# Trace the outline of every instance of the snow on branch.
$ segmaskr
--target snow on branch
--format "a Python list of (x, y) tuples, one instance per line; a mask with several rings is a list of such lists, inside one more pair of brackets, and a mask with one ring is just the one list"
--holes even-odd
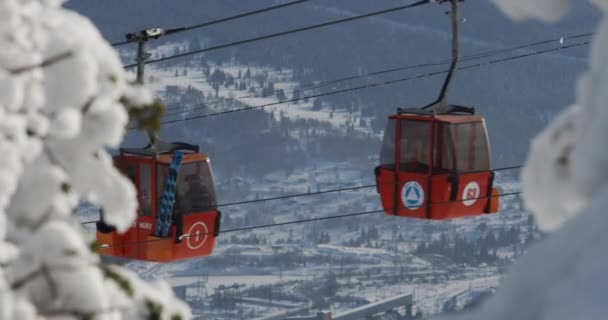
[[(608, 0), (593, 0), (604, 12), (604, 18), (594, 36), (590, 59), (589, 68), (578, 83), (577, 102), (558, 115), (552, 123), (534, 139), (522, 178), (525, 204), (531, 210), (542, 229), (552, 231), (548, 237), (530, 250), (513, 266), (495, 295), (491, 297), (476, 311), (447, 319), (487, 320), (505, 320), (509, 319), (532, 320), (605, 319), (607, 310), (605, 293), (608, 289), (605, 272), (608, 261), (605, 254), (608, 250), (608, 217), (605, 210), (608, 205), (608, 149), (605, 141), (608, 136), (608, 89), (608, 67), (605, 62), (608, 52)], [(508, 14), (518, 18), (537, 17), (546, 20), (554, 20), (566, 13), (568, 0), (516, 0), (510, 1), (494, 0)]]
[(8, 72), (14, 75), (17, 75), (26, 72), (31, 71), (38, 68), (43, 68), (68, 58), (72, 57), (73, 53), (71, 52), (66, 52), (52, 57), (41, 62), (41, 63), (29, 66), (21, 67), (16, 68), (8, 70)]
[(547, 22), (554, 22), (560, 19), (568, 12), (570, 0), (494, 0), (493, 2), (508, 15), (514, 19), (519, 20), (524, 20), (534, 18), (538, 18)]
[(66, 319), (184, 319), (191, 317), (188, 306), (175, 298), (170, 287), (164, 283), (146, 284), (134, 274), (120, 268), (101, 265), (99, 257), (90, 244), (92, 240), (75, 219), (73, 212), (80, 199), (86, 199), (104, 208), (106, 222), (124, 231), (133, 222), (136, 206), (135, 190), (129, 181), (116, 171), (106, 149), (120, 145), (131, 113), (138, 125), (150, 130), (158, 129), (158, 114), (163, 108), (143, 88), (135, 86), (128, 81), (117, 54), (87, 19), (60, 6), (63, 1), (33, 0), (0, 0), (0, 147), (0, 228), (0, 320), (61, 318)]

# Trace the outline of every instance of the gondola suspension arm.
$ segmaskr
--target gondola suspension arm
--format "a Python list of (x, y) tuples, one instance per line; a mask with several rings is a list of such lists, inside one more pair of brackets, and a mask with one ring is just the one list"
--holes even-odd
[(451, 14), (452, 36), (452, 59), (448, 73), (445, 79), (438, 97), (434, 102), (422, 108), (423, 109), (432, 111), (436, 113), (443, 113), (448, 110), (447, 97), (448, 91), (459, 60), (459, 23), (460, 23), (458, 7), (458, 3), (464, 0), (438, 0), (437, 2), (441, 4), (449, 1), (451, 4), (451, 11), (447, 14)]

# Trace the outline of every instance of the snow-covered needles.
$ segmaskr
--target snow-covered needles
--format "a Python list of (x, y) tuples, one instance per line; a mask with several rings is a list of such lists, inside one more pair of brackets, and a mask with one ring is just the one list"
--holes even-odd
[[(541, 228), (554, 231), (519, 260), (504, 278), (504, 285), (477, 311), (451, 319), (536, 320), (604, 319), (608, 310), (605, 294), (608, 288), (605, 272), (608, 261), (605, 254), (608, 250), (608, 217), (605, 210), (608, 205), (608, 149), (605, 144), (608, 133), (608, 67), (605, 62), (608, 52), (608, 19), (605, 17), (594, 37), (589, 70), (579, 81), (577, 103), (564, 111), (533, 141), (526, 167), (522, 173), (525, 202), (535, 216)], [(564, 15), (567, 10), (568, 0), (494, 0), (508, 14), (519, 18), (536, 17), (546, 20), (554, 20)], [(595, 0), (605, 13), (608, 9), (608, 0)]]
[[(605, 88), (608, 83), (608, 67), (605, 63), (605, 59), (608, 54), (608, 22), (605, 18), (594, 36), (589, 69), (578, 82), (577, 103), (563, 111), (548, 128), (533, 141), (526, 167), (522, 172), (525, 204), (534, 213), (541, 228), (550, 231), (559, 228), (563, 223), (590, 206), (597, 194), (608, 186), (608, 148), (604, 147), (605, 139), (608, 135), (608, 109), (605, 104), (608, 99), (608, 92)], [(495, 1), (502, 7), (517, 7), (521, 12), (515, 16), (522, 17), (526, 15), (544, 17), (548, 15), (559, 17), (567, 12), (569, 1), (562, 0), (543, 3), (543, 1), (515, 1), (511, 2)], [(608, 0), (594, 0), (604, 10), (608, 10)], [(509, 13), (516, 9), (505, 9)]]
[(189, 318), (189, 307), (175, 299), (170, 288), (162, 284), (151, 286), (140, 281), (132, 274), (120, 269), (100, 266), (98, 255), (90, 250), (90, 239), (72, 215), (79, 199), (86, 199), (104, 208), (106, 222), (125, 231), (133, 221), (136, 207), (135, 190), (129, 181), (116, 171), (106, 148), (119, 146), (129, 119), (127, 110), (152, 101), (148, 93), (129, 84), (117, 55), (88, 20), (75, 13), (62, 9), (58, 0), (0, 0), (0, 129), (0, 320), (49, 318), (144, 319), (155, 317), (160, 319)]

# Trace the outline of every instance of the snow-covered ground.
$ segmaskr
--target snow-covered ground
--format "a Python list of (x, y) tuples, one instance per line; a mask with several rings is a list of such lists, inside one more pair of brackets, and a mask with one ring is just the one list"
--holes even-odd
[[(276, 95), (268, 96), (262, 96), (258, 87), (258, 93), (252, 93), (247, 90), (238, 90), (233, 87), (220, 86), (216, 96), (216, 92), (209, 81), (200, 68), (186, 67), (180, 67), (163, 69), (151, 64), (145, 68), (146, 84), (157, 96), (162, 96), (167, 86), (175, 86), (183, 88), (191, 87), (203, 91), (207, 97), (204, 102), (209, 109), (208, 113), (220, 112), (227, 110), (223, 103), (218, 103), (225, 99), (235, 100), (249, 107), (266, 105), (280, 102)], [(268, 113), (273, 111), (278, 121), (279, 115), (292, 119), (307, 119), (316, 120), (328, 123), (337, 128), (346, 128), (347, 123), (357, 123), (362, 115), (358, 112), (349, 113), (343, 110), (332, 111), (330, 107), (326, 106), (320, 110), (312, 110), (315, 98), (284, 103), (270, 106), (264, 108)], [(220, 67), (224, 73), (229, 74), (236, 79), (239, 73), (244, 74), (248, 68), (252, 75), (261, 74), (268, 74), (268, 80), (274, 83), (275, 90), (281, 89), (285, 91), (286, 97), (283, 101), (291, 100), (294, 89), (301, 86), (291, 78), (292, 72), (288, 70), (277, 71), (272, 68), (260, 66), (251, 66), (241, 65), (233, 62), (229, 64), (225, 63)], [(178, 109), (168, 109), (166, 119), (169, 120), (183, 119), (193, 115), (200, 115), (200, 106), (194, 105), (190, 106), (183, 106)], [(355, 130), (368, 134), (373, 134), (369, 127), (363, 127), (355, 126)], [(301, 97), (311, 96), (317, 93), (303, 87)], [(156, 49), (152, 53), (164, 50), (172, 45), (165, 45), (160, 49)], [(250, 81), (255, 87), (255, 80)], [(177, 69), (178, 76), (175, 75)]]

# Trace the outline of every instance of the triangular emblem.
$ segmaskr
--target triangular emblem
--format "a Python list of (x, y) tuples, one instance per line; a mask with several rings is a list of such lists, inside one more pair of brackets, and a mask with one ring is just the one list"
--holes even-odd
[(410, 181), (405, 183), (401, 191), (401, 200), (403, 204), (407, 209), (411, 210), (415, 210), (422, 206), (424, 202), (424, 191), (419, 183), (415, 181)]
[(419, 201), (420, 197), (417, 190), (413, 187), (409, 187), (406, 191), (406, 201), (412, 203), (416, 203)]

